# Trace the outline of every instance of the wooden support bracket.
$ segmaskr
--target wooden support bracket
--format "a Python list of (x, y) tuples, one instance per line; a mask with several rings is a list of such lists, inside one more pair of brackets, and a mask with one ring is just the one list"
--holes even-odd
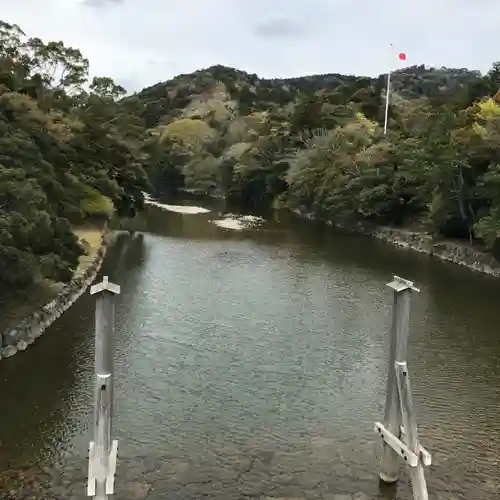
[(424, 466), (428, 467), (428, 466), (432, 465), (432, 457), (430, 453), (424, 448), (420, 445), (420, 457)]
[(94, 464), (94, 443), (92, 440), (89, 445), (88, 466), (88, 471), (87, 492), (87, 496), (94, 497), (96, 492), (96, 483), (95, 476), (93, 468)]
[(408, 465), (412, 467), (416, 467), (418, 463), (418, 457), (397, 437), (388, 430), (379, 422), (375, 422), (375, 430), (387, 445), (391, 448), (408, 463)]
[[(106, 495), (114, 494), (114, 484), (116, 472), (118, 440), (113, 440), (109, 456), (107, 476), (105, 481)], [(95, 461), (97, 458), (95, 454), (95, 446), (93, 441), (91, 441), (89, 447), (88, 477), (87, 488), (87, 496), (92, 497), (96, 495)]]
[(107, 291), (115, 295), (120, 294), (120, 286), (109, 282), (108, 276), (104, 276), (102, 282), (98, 284), (92, 286), (90, 290), (90, 294), (93, 295), (105, 291)]
[(109, 457), (109, 464), (108, 475), (106, 479), (106, 494), (109, 495), (114, 493), (114, 485), (116, 470), (117, 456), (118, 444), (118, 440), (113, 440), (111, 449)]
[[(419, 458), (421, 460), (424, 466), (430, 466), (432, 462), (431, 454), (426, 449), (420, 445), (419, 452), (420, 450), (419, 457), (415, 454), (397, 437), (385, 428), (383, 424), (379, 422), (375, 422), (375, 431), (381, 438), (389, 446), (400, 456), (401, 456), (410, 467), (417, 467)], [(402, 433), (403, 431), (403, 425), (402, 427)]]
[(430, 455), (425, 450), (422, 454), (422, 448), (419, 442), (416, 418), (414, 413), (408, 368), (406, 361), (395, 361), (395, 372), (402, 425), (403, 425), (404, 439), (405, 443), (414, 454), (418, 454), (418, 460), (416, 466), (410, 470), (410, 476), (413, 490), (414, 500), (428, 500), (428, 494), (424, 470), (424, 460), (420, 459), (425, 456), (425, 460), (428, 464), (430, 460)]

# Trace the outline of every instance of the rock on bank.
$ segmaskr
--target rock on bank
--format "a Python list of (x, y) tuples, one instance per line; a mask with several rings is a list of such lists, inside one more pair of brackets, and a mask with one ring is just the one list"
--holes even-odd
[(0, 333), (0, 359), (10, 357), (20, 351), (23, 351), (37, 339), (51, 325), (85, 292), (89, 285), (93, 282), (101, 267), (109, 242), (110, 233), (105, 229), (101, 233), (101, 243), (92, 260), (82, 273), (75, 276), (62, 290), (54, 299), (15, 325)]
[[(402, 248), (413, 250), (439, 259), (466, 267), (472, 270), (484, 273), (495, 277), (500, 278), (500, 263), (491, 255), (466, 243), (447, 240), (438, 240), (428, 233), (390, 227), (374, 227), (363, 224), (352, 226), (339, 225), (332, 221), (325, 221), (327, 225), (349, 232), (361, 233)], [(297, 210), (292, 210), (297, 216), (310, 220), (318, 220), (314, 215), (301, 212)]]
[(424, 233), (392, 228), (379, 228), (371, 233), (373, 237), (400, 247), (410, 249), (436, 257), (442, 260), (463, 266), (475, 271), (477, 271), (500, 278), (500, 263), (490, 255), (472, 246), (462, 242), (456, 243), (452, 241), (442, 240), (436, 240), (429, 234)]

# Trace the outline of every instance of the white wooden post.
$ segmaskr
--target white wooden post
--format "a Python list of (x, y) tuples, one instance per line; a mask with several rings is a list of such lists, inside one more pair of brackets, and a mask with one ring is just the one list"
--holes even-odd
[(401, 457), (409, 465), (413, 491), (415, 500), (428, 500), (427, 490), (423, 467), (431, 464), (431, 455), (419, 444), (416, 420), (413, 411), (407, 364), (406, 362), (409, 325), (410, 301), (412, 291), (419, 292), (412, 282), (395, 276), (393, 280), (388, 285), (394, 292), (390, 347), (384, 423), (375, 422), (375, 430), (383, 441), (383, 446), (380, 467), (380, 478), (383, 482), (390, 483), (397, 482)]
[(102, 283), (92, 286), (90, 291), (91, 295), (97, 294), (95, 322), (95, 390), (94, 429), (94, 440), (89, 443), (89, 455), (87, 496), (91, 496), (98, 500), (107, 500), (109, 495), (114, 494), (114, 482), (116, 467), (118, 440), (112, 440), (113, 380), (113, 360), (112, 335), (114, 328), (114, 295), (120, 294), (120, 287), (109, 282), (106, 275)]

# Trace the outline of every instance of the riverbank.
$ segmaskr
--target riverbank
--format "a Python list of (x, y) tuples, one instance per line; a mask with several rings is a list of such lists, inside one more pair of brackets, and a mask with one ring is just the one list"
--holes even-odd
[[(426, 254), (435, 258), (462, 266), (472, 270), (500, 278), (500, 263), (491, 255), (476, 246), (463, 241), (458, 241), (438, 239), (428, 232), (408, 229), (383, 226), (374, 226), (360, 223), (352, 226), (336, 224), (333, 220), (324, 221), (328, 226), (348, 232), (364, 234), (398, 247)], [(292, 210), (298, 217), (312, 221), (321, 221), (313, 215), (301, 212), (297, 210)]]
[(65, 285), (61, 283), (41, 283), (36, 289), (34, 294), (29, 296), (30, 300), (10, 305), (13, 309), (9, 315), (4, 319), (0, 335), (0, 359), (10, 357), (20, 351), (24, 351), (33, 342), (82, 295), (93, 281), (99, 271), (112, 235), (105, 226), (101, 228), (93, 226), (75, 228), (74, 232), (86, 249), (85, 254), (80, 257), (78, 266), (71, 281)]
[(395, 228), (381, 227), (370, 233), (375, 238), (387, 242), (393, 245), (426, 254), (433, 257), (465, 267), (474, 271), (481, 272), (495, 277), (500, 279), (500, 263), (489, 254), (474, 246), (465, 242), (446, 240), (437, 240), (431, 235), (427, 233)]
[[(339, 224), (332, 220), (322, 221), (313, 215), (289, 208), (285, 206), (275, 207), (291, 211), (301, 218), (313, 221), (326, 223), (330, 227), (347, 232), (364, 234), (398, 247), (426, 254), (444, 261), (453, 263), (500, 279), (500, 263), (494, 257), (477, 246), (464, 241), (440, 239), (436, 238), (431, 234), (423, 230), (414, 230), (406, 228), (399, 228), (373, 225), (362, 223), (351, 225)], [(243, 229), (243, 226), (239, 225), (237, 221), (223, 220), (213, 222), (218, 226), (228, 229)], [(214, 195), (184, 189), (182, 192), (217, 199)], [(155, 201), (151, 196), (144, 192), (147, 205), (163, 206)], [(184, 208), (184, 213), (202, 213), (207, 210), (196, 206), (194, 211), (186, 211), (186, 207), (174, 207), (178, 208)]]

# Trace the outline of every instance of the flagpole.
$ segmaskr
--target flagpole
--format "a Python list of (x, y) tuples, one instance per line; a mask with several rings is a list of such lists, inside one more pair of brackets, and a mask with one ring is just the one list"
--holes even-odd
[(390, 94), (391, 76), (391, 72), (389, 69), (387, 80), (386, 101), (385, 106), (385, 110), (384, 131), (384, 135), (388, 134), (387, 133), (388, 119), (389, 104)]
[[(388, 122), (389, 104), (390, 100), (391, 82), (391, 77), (392, 71), (390, 68), (388, 72), (387, 83), (386, 99), (385, 108), (384, 131), (384, 135), (387, 135)], [(393, 43), (390, 44), (391, 49), (398, 57), (400, 61), (406, 61), (406, 53), (402, 52), (398, 54), (395, 50)], [(392, 68), (392, 62), (391, 65)]]
[[(392, 66), (392, 60), (388, 71), (387, 84), (386, 97), (385, 110), (384, 131), (384, 135), (388, 134), (387, 133), (388, 121), (389, 106), (390, 98), (390, 93)], [(395, 51), (394, 45), (391, 42), (390, 47), (392, 52), (394, 53)]]

